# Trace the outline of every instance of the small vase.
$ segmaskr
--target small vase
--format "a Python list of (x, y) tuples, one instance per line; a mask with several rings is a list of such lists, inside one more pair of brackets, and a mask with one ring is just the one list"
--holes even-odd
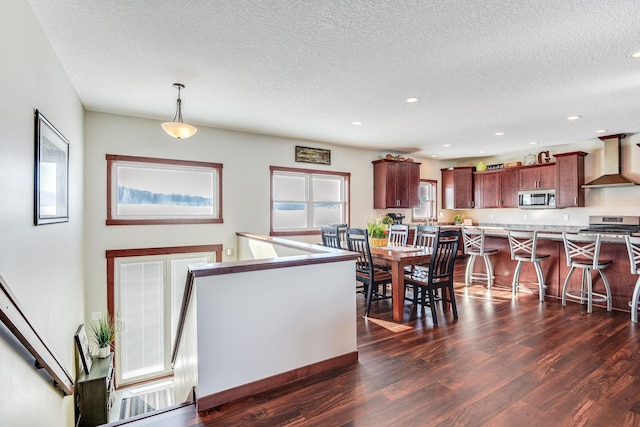
[(110, 347), (101, 347), (100, 349), (99, 347), (97, 352), (96, 357), (101, 358), (106, 358), (109, 356), (110, 352)]
[(371, 246), (378, 247), (380, 247), (387, 246), (388, 242), (388, 238), (375, 238), (371, 237), (370, 240)]

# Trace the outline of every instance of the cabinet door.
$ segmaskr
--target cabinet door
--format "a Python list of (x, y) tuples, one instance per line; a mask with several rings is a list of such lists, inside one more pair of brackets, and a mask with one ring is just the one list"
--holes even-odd
[(531, 190), (538, 189), (539, 173), (539, 169), (535, 166), (527, 166), (519, 170), (519, 190)]
[(385, 209), (389, 207), (395, 207), (396, 194), (395, 194), (396, 168), (396, 164), (388, 162), (379, 162), (374, 164), (374, 209)]
[(442, 209), (454, 209), (455, 202), (454, 197), (454, 173), (453, 169), (441, 169), (441, 189)]
[(578, 152), (574, 155), (562, 156), (556, 156), (557, 174), (558, 182), (556, 194), (556, 205), (559, 208), (574, 207), (585, 207), (584, 189), (581, 187), (584, 183), (584, 157), (587, 153)]
[(395, 194), (396, 202), (396, 207), (405, 208), (413, 208), (419, 205), (420, 170), (418, 164), (407, 162), (397, 164), (396, 181), (396, 190)]
[(518, 197), (517, 193), (518, 189), (518, 169), (512, 170), (505, 170), (500, 173), (501, 199), (500, 207), (505, 208), (517, 208), (518, 204)]
[(552, 189), (556, 188), (556, 165), (555, 164), (546, 164), (534, 166), (528, 166), (520, 169), (519, 178), (520, 183), (519, 186), (520, 190)]
[(556, 188), (556, 164), (549, 164), (545, 165), (538, 166), (539, 176), (538, 180), (540, 189), (552, 189)]
[(473, 208), (473, 168), (454, 168), (454, 209), (466, 209)]
[(474, 204), (476, 208), (492, 208), (499, 207), (500, 199), (500, 174), (495, 172), (473, 173), (474, 181)]

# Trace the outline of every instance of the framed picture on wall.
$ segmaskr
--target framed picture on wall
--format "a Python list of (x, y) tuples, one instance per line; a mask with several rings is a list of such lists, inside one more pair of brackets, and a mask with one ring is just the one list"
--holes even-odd
[(75, 340), (83, 370), (87, 376), (90, 372), (92, 364), (92, 360), (90, 355), (89, 344), (85, 329), (84, 324), (81, 324), (78, 329), (75, 335)]
[(107, 225), (179, 224), (222, 223), (222, 164), (192, 161), (115, 155), (107, 154)]
[(35, 203), (34, 224), (39, 225), (69, 221), (68, 211), (69, 175), (69, 142), (39, 111), (35, 109)]

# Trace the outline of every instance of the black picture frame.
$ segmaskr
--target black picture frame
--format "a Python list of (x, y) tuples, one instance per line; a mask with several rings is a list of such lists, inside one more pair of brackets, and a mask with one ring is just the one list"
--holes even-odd
[(331, 151), (327, 149), (312, 148), (308, 147), (299, 146), (295, 146), (295, 161), (299, 162), (330, 165), (331, 163)]
[(81, 324), (78, 328), (74, 337), (83, 369), (85, 374), (89, 375), (92, 365), (92, 361), (90, 353), (89, 344), (85, 329), (84, 324)]
[(69, 142), (36, 108), (35, 113), (35, 160), (34, 195), (34, 222), (36, 226), (46, 224), (65, 222), (69, 222), (68, 207), (69, 181)]

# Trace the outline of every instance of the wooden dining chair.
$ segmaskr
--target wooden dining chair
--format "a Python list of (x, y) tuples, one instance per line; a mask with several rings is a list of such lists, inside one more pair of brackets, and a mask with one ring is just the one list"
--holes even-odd
[(358, 257), (356, 260), (356, 281), (362, 283), (362, 288), (361, 292), (364, 293), (366, 299), (365, 318), (369, 315), (371, 303), (373, 299), (377, 300), (391, 298), (391, 296), (382, 295), (377, 289), (381, 285), (385, 287), (392, 282), (392, 276), (389, 272), (374, 266), (369, 244), (367, 229), (353, 228), (347, 228), (346, 237), (349, 252), (350, 251), (358, 253)]
[(339, 229), (337, 226), (331, 225), (322, 225), (321, 228), (321, 232), (322, 242), (323, 246), (341, 249), (341, 245)]
[[(415, 230), (412, 244), (413, 246), (425, 249), (432, 250), (439, 228), (435, 226), (419, 225)], [(422, 269), (425, 273), (428, 269), (428, 264), (416, 264), (405, 267), (405, 274), (410, 274)], [(418, 288), (411, 285), (406, 285), (405, 290), (413, 291), (413, 297), (405, 297), (405, 299), (415, 303), (418, 296)]]
[(409, 228), (407, 225), (399, 224), (393, 224), (389, 226), (388, 243), (389, 246), (406, 246), (408, 238), (409, 232)]
[[(405, 274), (405, 286), (410, 285), (417, 289), (422, 293), (420, 301), (423, 306), (428, 305), (431, 310), (434, 325), (438, 324), (436, 309), (436, 305), (437, 301), (442, 301), (444, 307), (444, 303), (450, 303), (454, 319), (458, 319), (458, 314), (455, 300), (454, 283), (454, 267), (459, 246), (460, 234), (457, 229), (451, 230), (439, 230), (434, 239), (433, 250), (427, 271), (417, 271), (413, 273)], [(416, 294), (414, 304), (417, 304), (418, 298)]]

